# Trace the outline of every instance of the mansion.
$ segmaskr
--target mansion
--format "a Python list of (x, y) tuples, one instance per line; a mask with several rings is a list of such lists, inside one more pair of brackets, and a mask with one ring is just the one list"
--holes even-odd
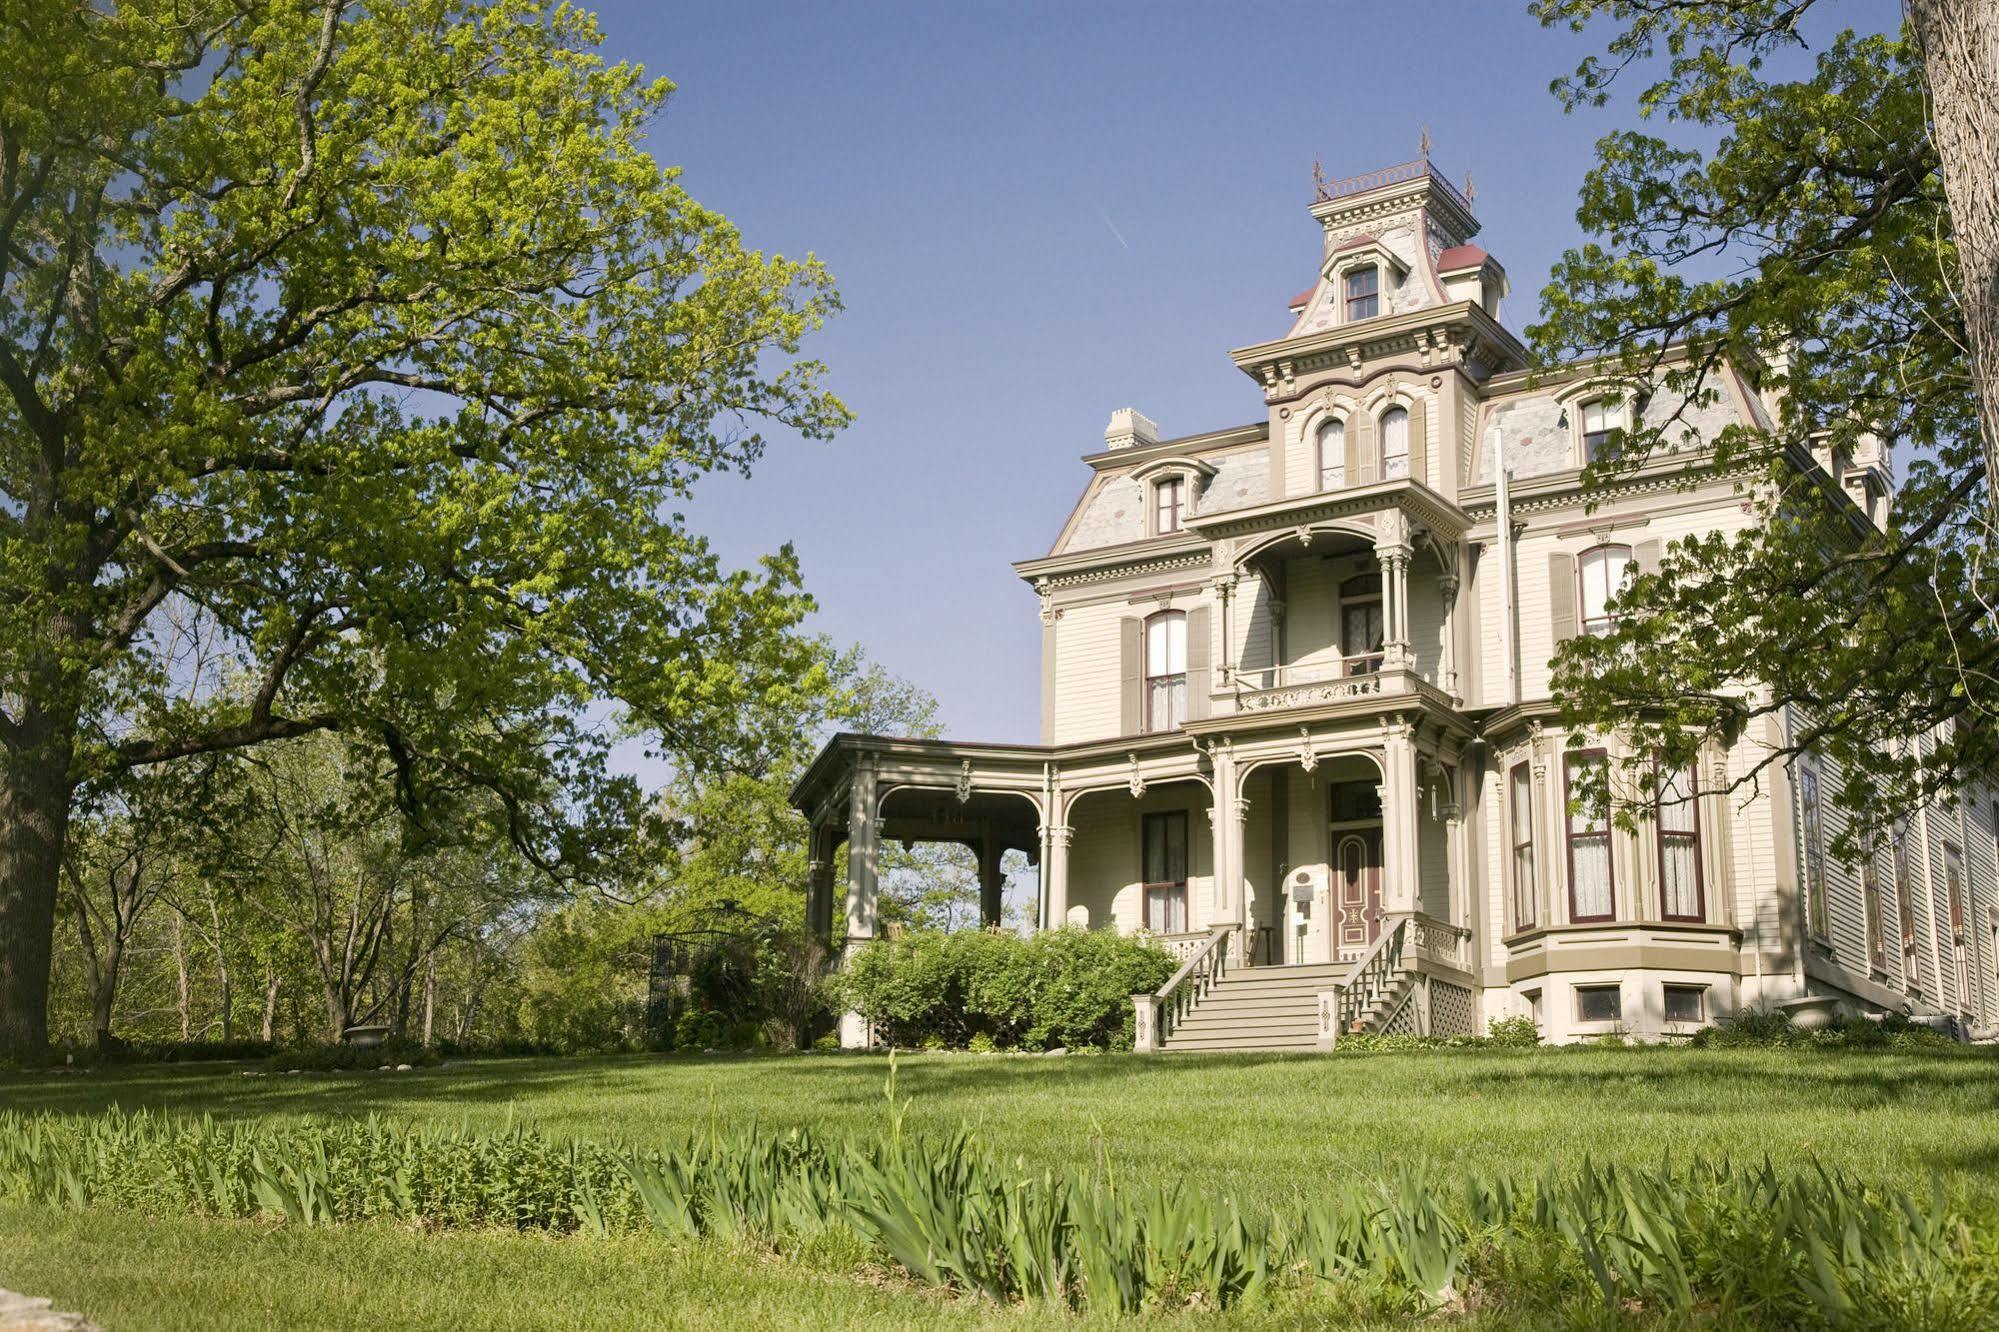
[[(1134, 409), (1115, 411), (1075, 506), (1049, 553), (1014, 566), (1041, 599), (1041, 739), (1031, 746), (841, 734), (829, 742), (792, 793), (812, 827), (808, 916), (816, 932), (856, 949), (877, 935), (877, 850), (885, 839), (959, 841), (977, 852), (985, 919), (999, 921), (1002, 855), (1018, 849), (1039, 865), (1038, 926), (1148, 931), (1185, 960), (1159, 994), (1134, 996), (1140, 1050), (1324, 1049), (1351, 1032), (1482, 1033), (1493, 1018), (1530, 1016), (1548, 1041), (1684, 1035), (1744, 1008), (1919, 1014), (1961, 1034), (1999, 1023), (1998, 791), (1971, 791), (1911, 816), (1904, 835), (1866, 864), (1835, 858), (1837, 772), (1803, 757), (1742, 780), (1784, 739), (1785, 717), (1769, 716), (1660, 783), (1667, 795), (1628, 828), (1570, 798), (1579, 780), (1617, 755), (1615, 738), (1566, 735), (1550, 690), (1550, 659), (1565, 638), (1604, 629), (1628, 570), (1647, 568), (1674, 539), (1753, 522), (1731, 477), (1699, 472), (1699, 453), (1662, 456), (1584, 496), (1580, 470), (1613, 430), (1670, 410), (1571, 373), (1527, 374), (1524, 348), (1499, 320), (1507, 275), (1483, 248), (1468, 199), (1422, 161), (1320, 186), (1312, 210), (1325, 239), (1313, 282), (1291, 301), (1288, 333), (1230, 354), (1263, 401), (1249, 424), (1173, 439)], [(1831, 474), (1830, 502), (1853, 505), (1855, 522), (1884, 523), (1894, 494), (1886, 448), (1796, 460)], [(1725, 368), (1713, 402), (1670, 405), (1704, 437), (1731, 423), (1769, 426), (1773, 411), (1750, 371)], [(865, 1024), (850, 1015), (842, 1039), (865, 1044)]]

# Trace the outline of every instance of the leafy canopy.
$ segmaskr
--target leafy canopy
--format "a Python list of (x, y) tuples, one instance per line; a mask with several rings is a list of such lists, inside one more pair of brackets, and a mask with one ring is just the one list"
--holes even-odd
[[(759, 724), (817, 686), (811, 650), (793, 631), (808, 606), (789, 547), (752, 572), (727, 570), (678, 511), (706, 472), (750, 469), (775, 426), (823, 439), (849, 418), (800, 344), (838, 305), (822, 265), (754, 252), (649, 152), (671, 85), (596, 55), (601, 33), (587, 12), (528, 0), (414, 0), (370, 7), (323, 0), (128, 0), (31, 6), (8, 17), (0, 51), (0, 587), (0, 735), (15, 752), (67, 761), (73, 779), (324, 729), (344, 731), (387, 755), (410, 807), (487, 792), (509, 833), (549, 866), (601, 849), (638, 794), (610, 773), (602, 699), (692, 767), (768, 745)], [(165, 625), (167, 611), (209, 619), (201, 645)]]
[[(1976, 402), (1952, 280), (1956, 267), (1939, 163), (1929, 136), (1918, 55), (1907, 34), (1807, 33), (1808, 0), (1538, 0), (1532, 9), (1548, 25), (1615, 27), (1607, 49), (1553, 89), (1567, 108), (1604, 105), (1634, 80), (1639, 128), (1606, 135), (1583, 187), (1577, 219), (1596, 239), (1561, 256), (1529, 339), (1547, 361), (1597, 360), (1606, 379), (1667, 404), (1708, 402), (1734, 372), (1778, 405), (1773, 419), (1729, 427), (1714, 438), (1711, 470), (1736, 477), (1754, 525), (1672, 542), (1657, 572), (1640, 576), (1618, 602), (1625, 614), (1612, 634), (1572, 641), (1558, 663), (1557, 689), (1569, 725), (1627, 732), (1634, 750), (1688, 763), (1705, 737), (1749, 731), (1769, 760), (1808, 751), (1837, 761), (1858, 827), (1882, 829), (1906, 800), (1928, 800), (1998, 761), (1999, 642), (1988, 607), (1993, 573)], [(1892, 442), (1899, 486), (1888, 530), (1876, 530), (1813, 458), (1835, 460), (1875, 439)], [(1654, 410), (1614, 440), (1587, 480), (1609, 488), (1686, 440), (1685, 412)]]

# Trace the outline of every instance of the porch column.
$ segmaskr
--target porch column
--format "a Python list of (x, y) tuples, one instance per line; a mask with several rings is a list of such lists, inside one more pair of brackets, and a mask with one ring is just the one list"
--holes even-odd
[(1391, 916), (1415, 911), (1418, 879), (1418, 792), (1414, 727), (1397, 717), (1384, 725), (1384, 778), (1382, 790), (1384, 879), (1383, 910)]
[(1068, 912), (1068, 852), (1072, 836), (1072, 829), (1062, 824), (1044, 828), (1046, 843), (1042, 868), (1046, 879), (1045, 914), (1039, 926), (1045, 930), (1063, 928)]
[(1236, 763), (1227, 741), (1223, 740), (1212, 748), (1213, 786), (1210, 808), (1213, 886), (1210, 925), (1231, 924), (1240, 925), (1242, 920), (1241, 846), (1241, 819), (1247, 815), (1247, 802), (1239, 798)]
[(1001, 868), (1004, 848), (999, 845), (989, 823), (984, 828), (978, 850), (978, 864), (981, 924), (987, 928), (1001, 924), (1004, 877)]
[(1217, 657), (1219, 664), (1217, 683), (1232, 686), (1236, 664), (1233, 650), (1234, 634), (1233, 600), (1237, 579), (1234, 574), (1215, 580), (1214, 585), (1219, 605), (1219, 619), (1221, 638), (1221, 649)]
[(850, 940), (872, 939), (876, 935), (878, 918), (878, 866), (875, 762), (873, 756), (863, 754), (857, 759), (849, 791), (848, 814), (848, 877), (846, 911), (847, 934)]
[(1384, 666), (1391, 668), (1406, 666), (1410, 659), (1407, 625), (1407, 575), (1411, 549), (1405, 542), (1376, 545), (1376, 554), (1380, 567), (1382, 588), (1384, 649)]
[(822, 825), (813, 828), (809, 836), (807, 879), (807, 929), (811, 937), (823, 943), (830, 938), (832, 925), (833, 865), (832, 853), (836, 844), (833, 828)]

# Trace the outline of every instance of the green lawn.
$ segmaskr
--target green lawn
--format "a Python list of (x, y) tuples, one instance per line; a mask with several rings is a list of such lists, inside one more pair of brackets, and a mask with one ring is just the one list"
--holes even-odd
[[(1999, 1061), (1975, 1051), (1959, 1055), (1602, 1049), (1318, 1057), (915, 1057), (900, 1061), (900, 1091), (914, 1100), (916, 1124), (941, 1131), (970, 1120), (995, 1148), (1039, 1162), (1087, 1162), (1105, 1150), (1126, 1175), (1177, 1176), (1256, 1206), (1278, 1204), (1332, 1175), (1418, 1161), (1444, 1173), (1469, 1168), (1526, 1173), (1594, 1158), (1654, 1163), (1666, 1152), (1802, 1163), (1812, 1158), (1925, 1192), (1936, 1177), (1978, 1212), (1999, 1216)], [(749, 1325), (894, 1326), (1019, 1323), (1021, 1318), (792, 1262), (646, 1240), (553, 1240), (494, 1234), (422, 1234), (385, 1227), (293, 1233), (236, 1223), (37, 1213), (0, 1208), (0, 1285), (40, 1293), (103, 1319), (117, 1332), (153, 1327), (414, 1325), (607, 1326)], [(554, 1135), (655, 1142), (675, 1139), (711, 1121), (809, 1125), (833, 1135), (869, 1133), (885, 1119), (883, 1057), (706, 1058), (633, 1056), (603, 1059), (466, 1061), (412, 1073), (244, 1076), (236, 1067), (110, 1069), (63, 1075), (0, 1075), (0, 1106), (73, 1112), (145, 1106), (229, 1117), (367, 1115), (490, 1126), (527, 1121)]]

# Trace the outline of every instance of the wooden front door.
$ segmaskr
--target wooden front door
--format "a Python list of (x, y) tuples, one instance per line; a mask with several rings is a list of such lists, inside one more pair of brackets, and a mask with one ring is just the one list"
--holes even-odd
[(1382, 841), (1379, 829), (1339, 831), (1334, 834), (1335, 852), (1332, 865), (1332, 895), (1337, 905), (1335, 955), (1340, 961), (1359, 957), (1379, 936), (1382, 917), (1381, 889)]

